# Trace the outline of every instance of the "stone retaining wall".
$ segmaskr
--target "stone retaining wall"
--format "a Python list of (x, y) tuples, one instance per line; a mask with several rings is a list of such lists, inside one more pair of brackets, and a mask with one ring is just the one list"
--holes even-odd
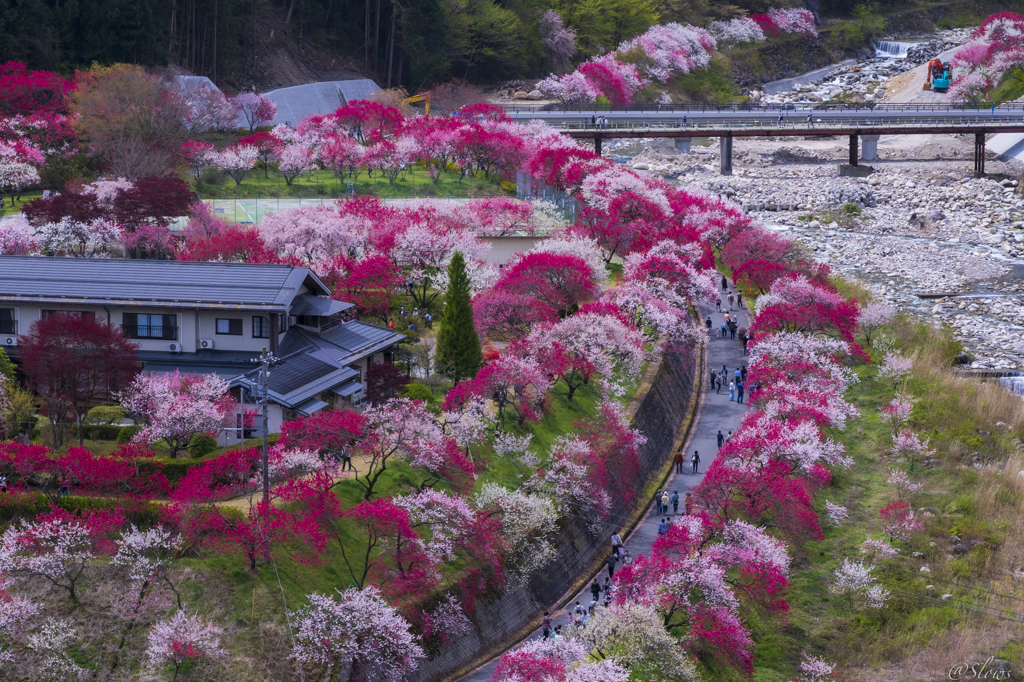
[[(592, 532), (583, 519), (569, 517), (562, 520), (556, 555), (546, 567), (529, 578), (525, 584), (512, 585), (497, 599), (479, 603), (472, 633), (446, 649), (432, 661), (423, 661), (409, 682), (437, 682), (456, 678), (498, 653), (521, 635), (522, 631), (594, 571), (608, 554), (612, 533), (622, 529), (618, 526), (606, 525), (597, 533)], [(648, 439), (640, 451), (641, 476), (639, 481), (622, 481), (640, 493), (656, 478), (660, 479), (673, 452), (681, 428), (692, 410), (694, 386), (697, 382), (698, 358), (674, 354), (664, 354), (649, 389), (641, 399), (633, 417), (633, 423)], [(610, 518), (620, 520), (624, 527), (637, 510), (645, 508), (650, 500), (636, 499), (624, 508), (613, 509)]]

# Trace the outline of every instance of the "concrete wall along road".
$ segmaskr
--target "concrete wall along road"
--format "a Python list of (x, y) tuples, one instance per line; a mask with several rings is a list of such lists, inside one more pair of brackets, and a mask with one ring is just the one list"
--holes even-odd
[(638, 494), (631, 503), (612, 510), (610, 518), (621, 523), (604, 525), (597, 534), (591, 531), (584, 520), (573, 517), (563, 519), (555, 559), (524, 583), (510, 584), (497, 598), (480, 600), (475, 618), (473, 632), (445, 648), (433, 660), (421, 662), (418, 670), (408, 678), (410, 682), (437, 682), (454, 679), (503, 651), (524, 634), (524, 628), (538, 624), (543, 611), (557, 605), (563, 598), (583, 587), (610, 552), (612, 534), (623, 530), (627, 519), (651, 502), (640, 494), (655, 479), (660, 481), (673, 454), (681, 430), (692, 410), (698, 360), (697, 354), (666, 354), (662, 355), (649, 389), (634, 405), (633, 425), (646, 436), (647, 441), (640, 451), (640, 480), (619, 482), (632, 487)]

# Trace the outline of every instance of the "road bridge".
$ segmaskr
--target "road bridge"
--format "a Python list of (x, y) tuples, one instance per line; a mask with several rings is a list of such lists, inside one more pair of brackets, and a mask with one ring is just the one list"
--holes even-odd
[[(850, 152), (849, 163), (856, 168), (860, 160), (870, 161), (876, 159), (878, 137), (884, 135), (961, 134), (975, 136), (975, 175), (984, 174), (986, 135), (998, 133), (1024, 133), (1024, 104), (981, 107), (916, 104), (851, 106), (825, 104), (709, 107), (689, 105), (612, 111), (574, 110), (554, 110), (537, 107), (508, 107), (508, 116), (518, 121), (543, 120), (570, 137), (594, 140), (595, 150), (600, 153), (603, 139), (630, 138), (676, 138), (677, 149), (689, 150), (689, 139), (696, 137), (719, 137), (722, 174), (731, 174), (733, 138), (740, 137), (811, 136), (848, 136)], [(863, 141), (863, 155), (858, 149)]]

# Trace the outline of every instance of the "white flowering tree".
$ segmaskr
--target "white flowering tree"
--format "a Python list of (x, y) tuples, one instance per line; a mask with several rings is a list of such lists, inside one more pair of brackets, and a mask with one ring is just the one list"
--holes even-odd
[(295, 645), (293, 658), (322, 672), (325, 680), (377, 680), (381, 682), (398, 682), (417, 668), (419, 660), (426, 654), (410, 630), (410, 624), (390, 605), (384, 600), (375, 587), (337, 591), (337, 596), (310, 594), (309, 604), (292, 614), (295, 626)]
[(834, 573), (835, 581), (830, 588), (832, 594), (848, 597), (851, 606), (878, 608), (883, 607), (890, 596), (890, 592), (878, 584), (872, 573), (873, 568), (860, 561), (855, 561), (847, 558)]
[(154, 668), (159, 669), (172, 665), (175, 680), (183, 667), (193, 666), (201, 661), (220, 658), (226, 655), (226, 651), (220, 646), (220, 637), (224, 631), (208, 621), (179, 609), (170, 619), (158, 623), (151, 628), (148, 639), (147, 657)]

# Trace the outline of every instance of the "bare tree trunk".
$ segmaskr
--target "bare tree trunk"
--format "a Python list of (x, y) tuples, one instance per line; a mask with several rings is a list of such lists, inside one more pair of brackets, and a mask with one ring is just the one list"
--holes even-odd
[(371, 11), (370, 6), (370, 0), (366, 0), (365, 9), (364, 38), (364, 68), (368, 68), (369, 64), (370, 23), (370, 15)]
[(380, 8), (381, 2), (380, 0), (376, 0), (375, 32), (373, 45), (374, 55), (374, 73), (378, 73), (379, 40), (380, 26)]
[(389, 34), (387, 52), (388, 52), (387, 61), (387, 75), (386, 86), (389, 90), (391, 86), (394, 53), (395, 33), (395, 20), (398, 8), (397, 3), (393, 3), (392, 7), (391, 28)]
[(295, 6), (297, 0), (291, 0), (289, 4), (288, 10), (286, 14), (285, 22), (286, 26), (289, 25)]
[(215, 85), (217, 81), (217, 46), (218, 24), (218, 0), (214, 0), (213, 38), (212, 64), (213, 80)]

